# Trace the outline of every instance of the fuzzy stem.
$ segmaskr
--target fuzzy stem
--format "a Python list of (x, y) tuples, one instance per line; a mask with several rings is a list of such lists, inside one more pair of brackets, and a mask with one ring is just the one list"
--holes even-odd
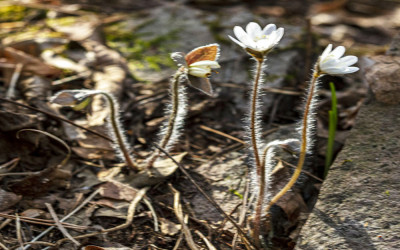
[(254, 223), (253, 237), (258, 248), (261, 246), (259, 237), (260, 235), (260, 229), (262, 209), (262, 205), (265, 193), (265, 169), (260, 161), (257, 138), (257, 129), (259, 125), (258, 122), (257, 112), (258, 94), (260, 80), (262, 73), (263, 59), (257, 58), (257, 62), (256, 75), (254, 81), (252, 93), (251, 111), (250, 118), (251, 146), (252, 145), (257, 175), (259, 179), (259, 186), (257, 202), (256, 206), (255, 215), (253, 223)]
[[(183, 73), (184, 72), (182, 68), (180, 68), (174, 75), (172, 81), (171, 89), (172, 101), (172, 109), (169, 118), (166, 131), (164, 133), (159, 144), (160, 147), (164, 149), (166, 148), (169, 142), (174, 130), (178, 114), (179, 104), (179, 87), (180, 77)], [(149, 169), (153, 167), (153, 163), (157, 160), (160, 155), (161, 151), (157, 148), (150, 157), (147, 164), (147, 168)]]
[(113, 97), (108, 93), (104, 92), (99, 92), (99, 94), (102, 94), (107, 100), (109, 104), (110, 110), (110, 115), (109, 120), (110, 118), (111, 125), (114, 131), (115, 137), (117, 141), (119, 147), (123, 155), (128, 166), (132, 168), (134, 170), (138, 170), (137, 166), (134, 162), (129, 153), (128, 148), (125, 144), (124, 138), (119, 125), (118, 123), (117, 112)]
[(308, 138), (307, 131), (311, 109), (314, 93), (316, 86), (317, 80), (320, 75), (320, 70), (316, 66), (310, 85), (303, 117), (302, 125), (301, 138), (301, 142), (299, 158), (295, 171), (289, 181), (283, 189), (273, 197), (266, 208), (267, 213), (272, 205), (276, 203), (287, 191), (291, 189), (296, 182), (301, 173), (305, 160), (306, 156), (308, 141), (307, 143)]

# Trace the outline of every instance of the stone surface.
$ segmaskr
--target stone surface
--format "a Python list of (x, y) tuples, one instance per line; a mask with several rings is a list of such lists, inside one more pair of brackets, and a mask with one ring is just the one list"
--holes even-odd
[[(224, 159), (219, 158), (212, 162), (206, 163), (196, 168), (196, 173), (200, 174), (196, 177), (202, 180), (200, 185), (207, 191), (214, 201), (220, 205), (222, 209), (228, 213), (234, 209), (236, 205), (242, 203), (240, 196), (244, 194), (246, 179), (246, 166), (243, 154), (236, 152), (232, 152), (227, 154)], [(195, 204), (192, 208), (197, 218), (213, 222), (219, 222), (224, 219), (219, 212), (208, 202), (204, 198), (199, 192), (195, 192), (188, 203), (189, 204)], [(233, 227), (228, 223), (228, 229)]]
[(369, 85), (377, 100), (380, 102), (388, 104), (396, 104), (400, 103), (400, 81), (399, 83), (400, 75), (400, 56), (388, 55), (381, 55), (379, 56), (375, 56), (371, 58), (373, 64), (366, 70), (365, 78)]
[(373, 100), (361, 108), (356, 123), (344, 148), (332, 166), (327, 178), (323, 184), (318, 201), (302, 231), (296, 249), (400, 249), (400, 156), (399, 150), (400, 146), (400, 105), (388, 106)]
[[(169, 58), (169, 54), (177, 51), (186, 53), (197, 47), (213, 43), (219, 43), (221, 47), (220, 60), (221, 67), (218, 74), (212, 75), (212, 81), (222, 83), (228, 82), (241, 84), (249, 82), (251, 76), (248, 72), (254, 68), (253, 63), (242, 49), (231, 41), (227, 35), (233, 36), (233, 27), (237, 25), (245, 27), (249, 21), (256, 21), (262, 25), (274, 23), (285, 28), (285, 35), (277, 47), (271, 54), (267, 62), (267, 66), (265, 71), (268, 75), (266, 81), (272, 87), (295, 86), (293, 82), (286, 82), (288, 74), (295, 74), (294, 69), (300, 59), (299, 47), (298, 41), (302, 34), (302, 28), (298, 26), (282, 25), (279, 20), (254, 15), (248, 8), (243, 5), (227, 8), (222, 11), (215, 11), (211, 12), (190, 7), (177, 3), (172, 3), (156, 7), (143, 12), (139, 15), (134, 15), (121, 22), (106, 27), (106, 35), (109, 45), (120, 50), (128, 60), (131, 72), (139, 81), (161, 81), (171, 76), (177, 68), (176, 64)], [(119, 38), (124, 36), (126, 39)]]

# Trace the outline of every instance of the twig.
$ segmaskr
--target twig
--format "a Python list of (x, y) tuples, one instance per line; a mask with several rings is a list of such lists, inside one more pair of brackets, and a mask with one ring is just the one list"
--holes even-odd
[[(320, 178), (316, 176), (305, 170), (300, 171), (307, 175), (321, 182), (323, 182), (323, 179)], [(296, 166), (295, 165), (281, 159), (278, 159), (281, 161), (285, 164), (295, 169), (296, 169)]]
[[(62, 219), (61, 218), (60, 222), (63, 222), (69, 218), (76, 213), (88, 203), (100, 192), (100, 189), (97, 189), (86, 199), (77, 207), (75, 209)], [(53, 229), (55, 228), (55, 226), (51, 226), (33, 239), (31, 242), (35, 242), (37, 241)], [(29, 248), (30, 247), (30, 243), (23, 248), (25, 250)]]
[[(22, 216), (18, 216), (20, 220), (21, 221), (34, 224), (37, 224), (49, 226), (55, 226), (55, 225), (54, 221), (42, 219), (27, 217)], [(88, 228), (85, 226), (80, 226), (64, 222), (64, 223), (61, 224), (66, 228), (68, 228), (76, 230), (83, 230)], [(17, 216), (5, 214), (4, 213), (0, 213), (0, 217), (6, 218), (8, 219), (15, 220)], [(1, 226), (0, 228), (1, 230)]]
[(18, 80), (20, 75), (22, 71), (23, 65), (22, 63), (18, 63), (17, 65), (16, 63), (15, 69), (11, 78), (8, 89), (6, 94), (6, 98), (14, 98), (16, 95), (15, 91)]
[(158, 220), (157, 215), (151, 203), (150, 202), (147, 198), (144, 198), (143, 200), (146, 205), (149, 209), (152, 215), (154, 222), (154, 231), (157, 232), (159, 231)]
[(178, 250), (183, 238), (183, 234), (184, 235), (182, 231), (178, 238), (178, 240), (177, 240), (173, 249), (174, 250)]
[[(107, 233), (123, 229), (131, 225), (135, 212), (136, 208), (138, 204), (143, 198), (149, 188), (150, 187), (147, 187), (140, 189), (137, 193), (135, 197), (132, 201), (128, 209), (127, 215), (126, 222), (120, 225), (107, 229), (97, 232), (90, 233), (74, 237), (74, 239), (80, 239), (95, 236), (101, 234)], [(57, 241), (56, 245), (58, 246), (62, 244), (64, 242), (70, 240), (69, 238), (65, 238), (58, 241)]]
[(19, 139), (19, 136), (21, 132), (24, 132), (29, 131), (38, 133), (43, 134), (55, 140), (61, 144), (66, 148), (67, 152), (67, 154), (64, 158), (62, 162), (58, 165), (60, 167), (66, 164), (71, 156), (72, 152), (71, 148), (68, 145), (68, 144), (56, 136), (53, 135), (47, 132), (35, 129), (20, 129), (16, 134), (17, 139)]
[[(243, 223), (247, 212), (249, 208), (250, 204), (252, 204), (252, 200), (254, 197), (254, 193), (250, 199), (249, 205), (247, 206), (250, 190), (250, 183), (248, 180), (248, 178), (246, 178), (246, 184), (245, 191), (243, 199), (241, 211), (240, 212), (238, 225), (243, 226)], [(236, 247), (238, 234), (236, 231), (233, 239), (232, 242), (232, 249), (235, 249)], [(247, 173), (248, 175), (248, 172)]]
[(8, 167), (8, 166), (12, 165), (11, 169), (13, 166), (14, 168), (14, 165), (18, 163), (20, 159), (21, 158), (16, 157), (18, 158), (15, 158), (11, 160), (10, 161), (0, 165), (0, 170), (1, 170)]
[(211, 128), (204, 125), (200, 125), (200, 128), (206, 131), (207, 131), (223, 136), (232, 140), (240, 143), (244, 145), (248, 144), (246, 142), (235, 137), (225, 133)]
[(0, 243), (0, 247), (4, 250), (9, 250), (9, 248), (7, 248), (1, 241)]
[(244, 232), (240, 226), (229, 216), (228, 216), (222, 208), (205, 193), (205, 192), (189, 174), (182, 165), (175, 160), (170, 154), (158, 146), (158, 145), (154, 144), (155, 148), (156, 147), (175, 163), (182, 172), (190, 181), (209, 203), (213, 205), (216, 209), (218, 211), (233, 224), (240, 234), (244, 240), (245, 244), (250, 245), (254, 248), (258, 249), (254, 244)]
[(104, 139), (109, 141), (113, 141), (112, 139), (107, 136), (106, 136), (95, 131), (84, 127), (73, 122), (60, 116), (56, 115), (46, 111), (44, 111), (34, 107), (20, 103), (4, 98), (0, 97), (0, 101), (3, 101), (11, 103), (15, 105), (23, 107), (37, 112), (42, 113), (54, 119), (63, 121), (88, 132), (98, 136)]
[(20, 247), (23, 247), (23, 242), (21, 230), (21, 225), (20, 220), (18, 216), (18, 214), (16, 214), (16, 231), (17, 237)]
[(0, 166), (0, 180), (2, 179), (1, 175), (8, 174), (3, 172), (9, 171), (8, 172), (12, 171), (16, 166), (17, 166), (20, 159), (20, 158), (16, 157), (18, 158), (15, 158), (8, 162), (1, 165)]
[[(224, 218), (223, 222), (217, 227), (216, 231), (221, 231), (227, 222), (229, 220), (226, 218)], [(232, 216), (238, 209), (242, 204), (243, 203), (238, 203), (231, 211), (229, 214), (229, 216)], [(221, 236), (222, 232), (219, 232), (216, 238), (219, 238)]]
[(174, 194), (174, 211), (176, 216), (182, 227), (183, 232), (187, 243), (190, 249), (195, 250), (199, 249), (198, 248), (194, 242), (191, 234), (189, 229), (184, 220), (184, 216), (180, 202), (180, 192), (178, 191), (169, 183), (169, 187)]
[(0, 231), (2, 229), (13, 221), (12, 219), (7, 219), (3, 221), (0, 225)]
[(84, 71), (75, 75), (63, 78), (52, 82), (52, 85), (55, 86), (63, 84), (71, 81), (86, 77), (87, 77), (92, 73), (89, 71)]
[(201, 237), (207, 246), (209, 250), (217, 250), (212, 244), (200, 231), (196, 230), (195, 229), (195, 233)]
[(55, 212), (53, 208), (50, 203), (45, 203), (46, 206), (49, 211), (50, 214), (54, 220), (56, 225), (58, 228), (63, 234), (65, 236), (71, 240), (76, 246), (80, 246), (80, 243), (74, 239), (72, 237), (68, 232), (62, 225), (59, 220), (56, 213)]
[(34, 245), (44, 245), (50, 247), (55, 247), (56, 245), (57, 244), (41, 241), (38, 241), (34, 242), (27, 242), (23, 244), (28, 245), (26, 244)]

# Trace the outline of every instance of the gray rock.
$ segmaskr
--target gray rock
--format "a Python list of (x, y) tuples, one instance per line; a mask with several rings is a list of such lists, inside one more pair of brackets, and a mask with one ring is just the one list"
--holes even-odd
[[(266, 78), (266, 85), (272, 78), (273, 87), (283, 87), (288, 72), (298, 61), (299, 54), (294, 44), (298, 40), (302, 33), (301, 27), (281, 25), (275, 20), (256, 16), (243, 6), (226, 8), (222, 11), (208, 12), (175, 3), (171, 3), (156, 7), (139, 15), (134, 15), (125, 21), (105, 29), (110, 45), (118, 49), (128, 58), (130, 70), (135, 77), (143, 81), (160, 81), (168, 78), (177, 68), (174, 62), (168, 57), (171, 52), (188, 52), (197, 47), (213, 43), (219, 43), (221, 47), (221, 56), (219, 60), (221, 67), (218, 74), (212, 75), (212, 81), (223, 83), (229, 82), (240, 84), (251, 82), (251, 76), (248, 72), (254, 68), (254, 61), (251, 61), (244, 51), (229, 39), (228, 35), (234, 36), (232, 28), (237, 25), (244, 27), (249, 21), (255, 21), (263, 25), (274, 23), (285, 28), (285, 35), (275, 50), (271, 54), (267, 62), (266, 72), (271, 76)], [(121, 40), (113, 40), (114, 34), (120, 34), (129, 39)]]
[(386, 106), (375, 101), (372, 101), (361, 108), (356, 124), (342, 151), (331, 168), (327, 178), (323, 184), (318, 201), (302, 231), (296, 249), (400, 249), (400, 173), (399, 169), (400, 163), (400, 115), (400, 105)]
[(365, 78), (375, 96), (378, 101), (387, 104), (400, 104), (400, 86), (399, 82), (400, 74), (400, 56), (381, 55), (379, 56), (375, 56), (371, 58), (372, 64), (366, 71)]

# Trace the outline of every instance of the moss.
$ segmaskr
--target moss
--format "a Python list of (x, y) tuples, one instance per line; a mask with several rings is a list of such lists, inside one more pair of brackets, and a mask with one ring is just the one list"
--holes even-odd
[(28, 15), (29, 9), (23, 6), (19, 6), (11, 5), (9, 6), (1, 6), (0, 9), (0, 22), (9, 22), (20, 21), (22, 20)]
[(48, 29), (42, 25), (30, 25), (20, 31), (20, 32), (12, 34), (8, 33), (9, 32), (4, 33), (0, 33), (0, 38), (7, 37), (9, 43), (10, 41), (15, 42), (27, 40), (31, 39), (44, 38), (50, 38), (63, 37), (63, 34), (58, 32), (54, 32)]
[(127, 59), (132, 67), (136, 69), (147, 68), (158, 71), (165, 67), (172, 67), (176, 64), (170, 59), (169, 54), (171, 51), (172, 43), (177, 37), (178, 30), (174, 30), (166, 34), (160, 35), (150, 39), (143, 38), (146, 34), (135, 32), (127, 31), (126, 24), (127, 23), (122, 22), (116, 23), (105, 28), (106, 39), (109, 46), (120, 51)]
[(69, 16), (67, 17), (58, 18), (52, 19), (47, 19), (46, 22), (49, 26), (55, 26), (53, 25), (62, 26), (69, 26), (75, 24), (77, 21), (82, 19), (82, 17), (79, 17)]

